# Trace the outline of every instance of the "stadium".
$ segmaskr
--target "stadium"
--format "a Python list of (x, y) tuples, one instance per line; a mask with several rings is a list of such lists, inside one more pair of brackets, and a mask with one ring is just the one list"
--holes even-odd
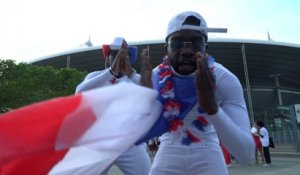
[[(297, 108), (300, 103), (300, 45), (269, 40), (265, 41), (261, 40), (225, 39), (214, 38), (208, 40), (208, 51), (216, 60), (227, 68), (237, 76), (242, 84), (251, 122), (259, 119), (266, 122), (272, 136), (277, 147), (289, 151), (296, 151), (300, 152), (300, 108)], [(84, 48), (80, 48), (51, 55), (29, 62), (34, 65), (43, 66), (49, 65), (58, 68), (62, 68), (67, 67), (89, 72), (106, 68), (102, 52), (101, 46), (92, 46)], [(152, 67), (154, 67), (160, 63), (164, 55), (164, 40), (154, 41), (133, 42), (128, 44), (137, 46), (140, 53), (143, 48), (149, 47)], [(133, 66), (139, 73), (140, 59)], [(298, 117), (296, 112), (299, 111)]]

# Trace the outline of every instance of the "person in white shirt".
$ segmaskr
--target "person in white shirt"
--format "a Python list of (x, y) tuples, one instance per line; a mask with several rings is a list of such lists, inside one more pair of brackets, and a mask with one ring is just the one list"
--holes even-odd
[(158, 135), (163, 134), (160, 138), (161, 143), (155, 157), (151, 168), (150, 175), (193, 175), (197, 174), (206, 175), (227, 175), (228, 173), (223, 154), (219, 143), (219, 139), (234, 157), (242, 164), (254, 159), (254, 155), (255, 145), (249, 129), (250, 123), (244, 98), (242, 87), (237, 77), (227, 69), (215, 61), (213, 57), (207, 54), (206, 49), (209, 29), (203, 17), (196, 12), (191, 11), (187, 11), (178, 14), (170, 20), (167, 30), (165, 49), (165, 56), (162, 63), (152, 71), (149, 61), (150, 58), (148, 50), (143, 50), (142, 59), (141, 80), (141, 84), (147, 87), (154, 87), (159, 93), (159, 99), (163, 105), (163, 110), (160, 117), (144, 139), (146, 140)]
[[(84, 81), (79, 84), (76, 89), (76, 93), (100, 87), (111, 86), (122, 81), (131, 82), (136, 84), (140, 84), (140, 75), (130, 66), (137, 58), (137, 46), (128, 46), (126, 41), (122, 38), (116, 38), (111, 45), (103, 45), (102, 49), (104, 57), (110, 66), (102, 71), (97, 71), (89, 73), (85, 78)], [(148, 175), (151, 165), (150, 157), (147, 151), (147, 146), (145, 142), (140, 143), (142, 144), (132, 146), (114, 161), (101, 175), (106, 175), (113, 164), (117, 166), (124, 174), (129, 175)]]
[(265, 123), (262, 121), (258, 121), (256, 122), (258, 127), (258, 128), (261, 142), (263, 147), (263, 151), (265, 160), (266, 163), (261, 166), (271, 166), (271, 158), (269, 148), (269, 136), (268, 131), (265, 127)]

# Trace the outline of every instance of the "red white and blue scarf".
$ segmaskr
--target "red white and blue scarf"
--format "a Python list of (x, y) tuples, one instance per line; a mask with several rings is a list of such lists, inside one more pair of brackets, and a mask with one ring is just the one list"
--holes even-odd
[[(149, 135), (154, 135), (156, 136), (165, 132), (173, 132), (183, 145), (189, 145), (192, 143), (200, 142), (201, 140), (192, 130), (184, 125), (184, 120), (183, 120), (197, 102), (194, 77), (180, 78), (172, 76), (172, 72), (171, 68), (169, 64), (169, 60), (166, 56), (158, 67), (158, 71), (157, 74), (154, 74), (154, 83), (158, 84), (156, 88), (159, 92), (159, 99), (163, 105), (163, 109), (161, 115), (158, 120), (149, 133)], [(200, 131), (205, 132), (205, 127), (208, 123), (204, 116), (205, 115), (205, 111), (199, 107), (198, 107), (197, 111), (198, 113), (197, 117), (192, 122), (193, 127)], [(209, 56), (208, 59), (210, 69), (213, 70), (214, 57)]]

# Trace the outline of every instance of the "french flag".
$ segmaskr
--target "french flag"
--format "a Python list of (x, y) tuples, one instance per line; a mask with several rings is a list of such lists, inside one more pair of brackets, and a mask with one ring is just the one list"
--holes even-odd
[(160, 102), (156, 99), (158, 94), (155, 90), (147, 88), (127, 82), (123, 82), (112, 86), (96, 89), (65, 97), (56, 98), (26, 106), (0, 115), (0, 175), (11, 175), (28, 174), (32, 175), (59, 174), (73, 175), (80, 174), (99, 174), (117, 158), (117, 157), (143, 137), (147, 133), (158, 118), (161, 112), (162, 106)]

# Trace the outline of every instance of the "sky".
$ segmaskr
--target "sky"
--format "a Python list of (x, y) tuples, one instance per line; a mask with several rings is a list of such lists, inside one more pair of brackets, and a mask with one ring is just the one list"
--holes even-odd
[(11, 59), (17, 62), (27, 62), (65, 51), (83, 47), (89, 36), (93, 46), (98, 46), (111, 43), (114, 38), (118, 36), (122, 36), (129, 42), (134, 42), (154, 40), (164, 40), (168, 22), (172, 17), (178, 13), (189, 10), (196, 11), (204, 17), (209, 27), (218, 28), (227, 28), (229, 32), (220, 34), (209, 34), (209, 38), (224, 38), (268, 40), (268, 31), (273, 41), (300, 44), (300, 0), (0, 0), (0, 59)]

